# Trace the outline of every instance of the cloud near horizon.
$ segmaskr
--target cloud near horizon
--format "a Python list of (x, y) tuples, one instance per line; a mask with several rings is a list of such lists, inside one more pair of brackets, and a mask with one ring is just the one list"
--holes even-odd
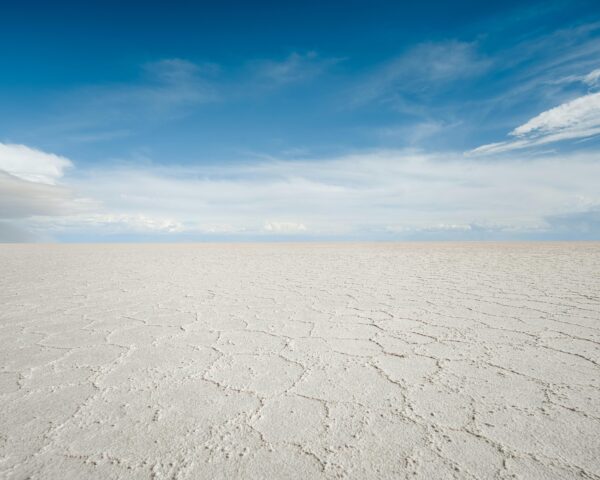
[[(578, 232), (597, 234), (596, 211), (600, 205), (596, 179), (600, 177), (600, 164), (593, 154), (571, 154), (567, 159), (551, 155), (524, 160), (517, 158), (500, 162), (465, 157), (455, 153), (428, 154), (407, 150), (372, 150), (336, 157), (300, 160), (276, 159), (250, 163), (190, 167), (160, 166), (71, 168), (68, 175), (55, 178), (56, 185), (20, 179), (5, 171), (0, 178), (0, 198), (11, 201), (0, 207), (0, 217), (6, 229), (18, 226), (34, 236), (64, 240), (125, 238), (170, 239), (252, 238), (257, 239), (296, 237), (311, 239), (327, 238), (382, 239), (469, 238), (521, 238), (528, 235), (549, 238), (567, 236), (564, 226), (569, 220)], [(31, 171), (43, 170), (52, 157), (39, 151), (39, 164)], [(563, 168), (566, 160), (569, 164), (568, 172)], [(29, 151), (18, 147), (15, 152)]]
[(22, 145), (0, 143), (0, 241), (28, 241), (36, 238), (21, 221), (38, 215), (45, 218), (55, 217), (77, 212), (82, 202), (72, 197), (72, 192), (66, 187), (58, 184), (67, 169), (73, 168), (73, 163), (66, 158)]
[(67, 158), (22, 145), (0, 143), (0, 170), (6, 173), (24, 180), (32, 182), (53, 185), (62, 177), (67, 169), (72, 167), (73, 163)]
[(73, 164), (69, 159), (22, 145), (0, 143), (0, 220), (26, 218), (34, 215), (51, 216), (64, 215), (75, 211), (78, 201), (73, 198), (68, 188), (59, 184), (67, 169), (73, 168)]

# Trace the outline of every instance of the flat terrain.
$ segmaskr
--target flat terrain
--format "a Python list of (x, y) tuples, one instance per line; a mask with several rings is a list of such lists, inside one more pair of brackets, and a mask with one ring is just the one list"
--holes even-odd
[(543, 479), (600, 478), (600, 244), (595, 243), (463, 244), (195, 245), (0, 245), (0, 479), (215, 479), (412, 478)]

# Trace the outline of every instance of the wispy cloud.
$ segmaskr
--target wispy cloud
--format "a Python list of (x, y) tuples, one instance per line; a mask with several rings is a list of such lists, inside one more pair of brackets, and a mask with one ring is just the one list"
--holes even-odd
[(589, 86), (595, 87), (596, 86), (600, 84), (600, 68), (594, 70), (583, 77), (583, 82)]
[(449, 87), (457, 81), (479, 75), (490, 67), (491, 61), (477, 52), (477, 44), (453, 40), (439, 43), (425, 43), (417, 45), (398, 57), (380, 66), (359, 83), (349, 92), (350, 104), (357, 106), (376, 101), (384, 103), (391, 103), (401, 108), (409, 101), (408, 96), (430, 95), (435, 92)]
[(126, 81), (83, 86), (58, 94), (47, 108), (53, 113), (52, 121), (36, 126), (30, 126), (29, 136), (36, 139), (43, 137), (54, 143), (58, 139), (67, 144), (108, 143), (112, 140), (130, 137), (158, 125), (166, 126), (190, 117), (209, 104), (220, 104), (223, 109), (234, 108), (244, 99), (267, 95), (284, 88), (306, 83), (322, 75), (341, 59), (324, 57), (312, 51), (307, 53), (293, 52), (283, 59), (266, 59), (252, 60), (226, 69), (215, 63), (200, 63), (180, 58), (168, 58), (139, 65), (137, 76)]
[[(463, 99), (465, 113), (479, 121), (499, 123), (514, 122), (515, 112), (522, 112), (523, 108), (534, 106), (539, 111), (572, 99), (576, 90), (581, 95), (588, 93), (587, 89), (593, 86), (593, 71), (599, 67), (600, 43), (597, 39), (600, 32), (600, 23), (589, 23), (577, 26), (559, 29), (542, 35), (530, 34), (516, 43), (511, 43), (490, 54), (493, 59), (492, 74), (485, 78), (484, 88), (490, 94), (480, 97), (471, 95)], [(473, 93), (477, 94), (478, 88), (474, 88)]]
[(211, 65), (199, 65), (183, 59), (172, 58), (144, 64), (142, 70), (143, 74), (137, 82), (119, 85), (119, 84), (87, 88), (80, 92), (79, 100), (83, 102), (82, 107), (100, 109), (98, 115), (101, 120), (103, 115), (119, 119), (137, 117), (151, 113), (165, 115), (169, 115), (194, 106), (214, 101), (218, 98), (216, 89), (209, 78), (218, 71), (218, 67)]
[(571, 84), (577, 82), (583, 83), (592, 89), (600, 84), (600, 69), (596, 69), (586, 74), (574, 75), (567, 75), (569, 76), (559, 78), (550, 82), (556, 84)]
[(417, 122), (408, 122), (404, 124), (384, 126), (376, 129), (375, 133), (377, 137), (385, 141), (390, 141), (397, 140), (410, 147), (419, 147), (426, 143), (430, 143), (432, 139), (441, 136), (446, 132), (454, 130), (461, 125), (461, 122), (446, 122), (439, 120), (426, 120)]
[(566, 140), (584, 138), (600, 134), (600, 93), (592, 93), (578, 98), (541, 113), (513, 130), (509, 134), (513, 140), (483, 145), (473, 150), (471, 154), (494, 154)]
[[(184, 59), (171, 58), (145, 64), (144, 69), (147, 75), (146, 85), (134, 87), (130, 93), (133, 101), (149, 102), (153, 108), (169, 108), (199, 104), (213, 101), (218, 98), (215, 86), (208, 79), (219, 72), (219, 67), (214, 64), (196, 64)], [(125, 97), (129, 96), (129, 92), (124, 92)]]
[(212, 64), (197, 64), (184, 59), (171, 58), (143, 64), (139, 66), (137, 76), (127, 81), (83, 86), (58, 94), (46, 107), (52, 115), (52, 122), (45, 121), (42, 125), (31, 126), (29, 135), (35, 138), (45, 137), (51, 142), (61, 139), (62, 143), (71, 144), (99, 143), (129, 137), (149, 126), (165, 124), (185, 117), (202, 106), (220, 100), (220, 93), (216, 80), (219, 74), (219, 67)]
[(293, 52), (283, 60), (257, 60), (250, 62), (250, 68), (255, 81), (266, 86), (279, 86), (308, 81), (324, 73), (332, 66), (339, 62), (341, 59), (333, 58), (326, 58), (320, 57), (314, 50), (306, 53)]

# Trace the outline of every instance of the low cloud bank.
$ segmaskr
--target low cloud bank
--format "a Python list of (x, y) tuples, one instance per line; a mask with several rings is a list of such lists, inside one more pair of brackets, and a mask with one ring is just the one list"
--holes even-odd
[[(416, 151), (387, 150), (362, 152), (339, 157), (288, 161), (280, 160), (185, 167), (161, 166), (126, 168), (105, 166), (93, 169), (76, 169), (69, 160), (40, 152), (19, 171), (6, 161), (0, 175), (0, 219), (6, 231), (22, 232), (3, 235), (12, 239), (51, 238), (66, 240), (81, 238), (102, 240), (133, 235), (143, 238), (202, 240), (214, 238), (265, 239), (272, 237), (375, 239), (434, 239), (577, 238), (600, 238), (597, 216), (600, 200), (596, 179), (600, 177), (600, 164), (593, 154), (552, 155), (524, 158), (486, 160), (452, 153), (431, 155)], [(12, 149), (13, 153), (30, 152), (25, 148)]]

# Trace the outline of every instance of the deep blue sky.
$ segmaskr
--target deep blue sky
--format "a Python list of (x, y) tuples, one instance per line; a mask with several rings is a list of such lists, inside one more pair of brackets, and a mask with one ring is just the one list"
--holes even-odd
[[(461, 193), (449, 187), (487, 182), (487, 172), (474, 179), (455, 178), (456, 173), (489, 162), (563, 161), (573, 155), (588, 162), (600, 149), (596, 69), (600, 69), (600, 1), (493, 2), (471, 1), (444, 2), (113, 2), (97, 2), (5, 2), (0, 8), (0, 143), (64, 157), (70, 166), (52, 177), (52, 183), (67, 189), (84, 209), (42, 215), (33, 207), (17, 219), (19, 231), (45, 231), (39, 222), (69, 217), (43, 238), (94, 239), (100, 231), (74, 225), (73, 215), (114, 215), (124, 224), (139, 216), (153, 218), (155, 206), (138, 201), (143, 192), (129, 193), (122, 175), (170, 177), (176, 183), (191, 177), (214, 183), (164, 187), (165, 191), (202, 190), (201, 199), (191, 194), (157, 216), (179, 225), (174, 233), (194, 236), (216, 222), (215, 232), (250, 236), (289, 233), (299, 224), (298, 235), (319, 237), (380, 238), (383, 232), (412, 232), (472, 232), (480, 228), (498, 238), (517, 227), (523, 236), (564, 238), (551, 224), (562, 215), (588, 215), (587, 232), (566, 237), (594, 237), (598, 221), (596, 197), (575, 179), (561, 190), (567, 197), (544, 204), (547, 186), (540, 186), (535, 198), (541, 204), (527, 217), (486, 197), (491, 210), (468, 214), (478, 195)], [(369, 163), (389, 180), (381, 155), (394, 166), (407, 163), (406, 155), (425, 155), (431, 168), (413, 176), (429, 178), (430, 196), (417, 201), (406, 193), (416, 186), (406, 172), (398, 173), (399, 192), (364, 197), (365, 192), (378, 191), (377, 181), (347, 177), (350, 165)], [(335, 204), (334, 211), (299, 208), (304, 193), (272, 193), (273, 183), (299, 180), (346, 192), (323, 197), (321, 202)], [(442, 173), (447, 184), (438, 196), (452, 197), (436, 204), (435, 163), (454, 158), (456, 171)], [(216, 181), (225, 179), (235, 201), (205, 195)], [(245, 189), (271, 191), (263, 206), (249, 209)], [(558, 123), (543, 116), (532, 124), (526, 122), (563, 104)], [(18, 176), (10, 148), (0, 170)], [(315, 165), (336, 170), (322, 179)], [(369, 202), (360, 218), (349, 213)], [(101, 177), (108, 184), (100, 191), (93, 190)], [(448, 213), (445, 207), (448, 200), (456, 207)], [(204, 213), (193, 214), (194, 201)], [(524, 125), (522, 132), (511, 136), (510, 132)], [(272, 210), (273, 202), (288, 206)], [(272, 166), (285, 164), (285, 173)]]

